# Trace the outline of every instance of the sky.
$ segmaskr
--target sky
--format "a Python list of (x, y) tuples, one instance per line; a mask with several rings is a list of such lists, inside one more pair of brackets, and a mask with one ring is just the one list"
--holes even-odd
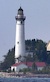
[(48, 42), (50, 39), (50, 0), (0, 0), (0, 61), (3, 61), (4, 56), (3, 58), (3, 56), (7, 54), (9, 49), (12, 49), (13, 48), (15, 44), (15, 40), (16, 28), (16, 22), (15, 17), (17, 14), (18, 10), (20, 6), (22, 7), (24, 11), (24, 15), (26, 16), (25, 25), (25, 37), (26, 41), (28, 39), (35, 39), (33, 38), (38, 39), (40, 39), (44, 41), (44, 42)]

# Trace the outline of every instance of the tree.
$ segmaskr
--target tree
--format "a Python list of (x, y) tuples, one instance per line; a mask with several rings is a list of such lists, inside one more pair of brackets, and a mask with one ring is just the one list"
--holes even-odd
[(32, 66), (32, 71), (34, 74), (37, 70), (37, 67), (35, 63), (35, 61)]
[(33, 55), (33, 60), (34, 62), (39, 61), (38, 58), (38, 57), (35, 52)]
[(47, 63), (50, 64), (50, 53), (47, 53)]
[(9, 69), (11, 65), (15, 63), (14, 52), (15, 54), (14, 50), (15, 51), (14, 49), (16, 48), (11, 48), (13, 49), (9, 50), (6, 56), (4, 56), (4, 60), (1, 65), (3, 67), (0, 67), (4, 70), (8, 69), (8, 67)]

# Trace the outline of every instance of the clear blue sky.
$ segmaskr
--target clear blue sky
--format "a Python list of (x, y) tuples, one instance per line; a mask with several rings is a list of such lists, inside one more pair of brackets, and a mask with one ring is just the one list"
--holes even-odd
[(0, 60), (4, 59), (3, 58), (3, 55), (6, 55), (9, 49), (13, 48), (15, 43), (15, 34), (16, 30), (15, 32), (16, 26), (15, 28), (16, 23), (15, 16), (17, 15), (17, 11), (20, 6), (23, 8), (25, 16), (26, 16), (25, 27), (25, 39), (35, 39), (33, 38), (38, 39), (36, 38), (41, 39), (46, 42), (48, 42), (50, 39), (50, 0), (0, 0)]

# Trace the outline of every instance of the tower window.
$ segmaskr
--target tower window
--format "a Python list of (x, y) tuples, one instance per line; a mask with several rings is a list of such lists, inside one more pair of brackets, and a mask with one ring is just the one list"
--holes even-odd
[(19, 44), (19, 42), (16, 43)]

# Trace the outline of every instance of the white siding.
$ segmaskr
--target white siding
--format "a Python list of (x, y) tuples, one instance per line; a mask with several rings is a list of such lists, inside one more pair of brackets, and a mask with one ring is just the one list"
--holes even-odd
[(37, 70), (41, 70), (45, 67), (37, 67)]
[(19, 72), (19, 70), (24, 68), (28, 68), (25, 64), (21, 64), (17, 66), (11, 66), (11, 70), (12, 72), (14, 68), (15, 72)]
[(14, 71), (12, 70), (16, 71), (16, 67), (15, 66), (11, 66), (11, 71)]

